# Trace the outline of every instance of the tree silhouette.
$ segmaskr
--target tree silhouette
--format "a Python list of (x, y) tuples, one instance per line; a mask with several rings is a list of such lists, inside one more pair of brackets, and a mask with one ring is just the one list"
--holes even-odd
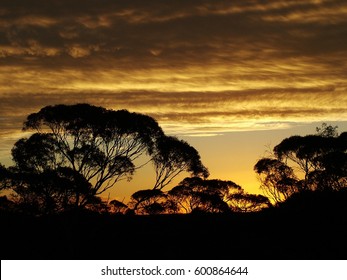
[(164, 212), (165, 212), (165, 208), (166, 194), (164, 194), (161, 190), (155, 189), (149, 189), (145, 190), (140, 190), (132, 194), (129, 204), (135, 213), (140, 214), (158, 214)]
[(325, 137), (317, 135), (308, 135), (306, 136), (293, 136), (285, 139), (279, 144), (274, 148), (274, 152), (277, 158), (282, 161), (288, 164), (295, 164), (299, 171), (303, 173), (304, 177), (303, 186), (305, 189), (309, 189), (312, 187), (309, 183), (309, 177), (311, 173), (319, 169), (319, 158), (328, 153), (333, 149), (334, 143), (335, 138), (331, 137)]
[(229, 200), (229, 204), (231, 208), (234, 212), (255, 212), (260, 211), (265, 208), (271, 207), (271, 203), (268, 197), (262, 195), (256, 194), (250, 194), (242, 192), (238, 192), (231, 195)]
[(90, 194), (90, 185), (81, 174), (67, 167), (61, 167), (54, 170), (47, 170), (41, 173), (33, 173), (16, 171), (12, 173), (11, 177), (12, 189), (14, 192), (13, 196), (14, 200), (22, 210), (34, 214), (49, 214), (68, 210), (77, 207), (77, 199), (87, 197), (86, 201), (92, 202)]
[(302, 188), (308, 190), (312, 190), (324, 188), (340, 188), (346, 186), (344, 182), (346, 177), (346, 150), (344, 147), (345, 143), (344, 135), (335, 137), (330, 136), (310, 135), (305, 136), (296, 136), (285, 139), (278, 145), (274, 149), (275, 154), (280, 161), (296, 164), (300, 171), (304, 176), (302, 183)]
[(11, 184), (9, 178), (10, 180), (10, 173), (6, 167), (0, 163), (0, 191), (6, 189), (10, 188)]
[(167, 185), (177, 176), (184, 171), (191, 173), (194, 176), (200, 176), (204, 178), (207, 178), (209, 174), (207, 168), (202, 163), (199, 154), (197, 150), (184, 141), (171, 136), (161, 136), (156, 143), (152, 160), (156, 171), (156, 180), (153, 189), (162, 189)]
[(261, 183), (260, 187), (263, 191), (265, 195), (269, 197), (276, 203), (280, 202), (286, 199), (295, 192), (297, 191), (298, 185), (298, 181), (294, 173), (293, 169), (277, 159), (263, 158), (258, 161), (254, 167), (255, 172), (259, 175), (259, 178)]
[[(96, 197), (112, 187), (119, 181), (125, 179), (130, 180), (136, 169), (142, 166), (135, 166), (135, 160), (144, 155), (148, 156), (155, 167), (156, 180), (152, 190), (160, 190), (170, 183), (173, 179), (183, 172), (187, 172), (194, 176), (199, 176), (205, 178), (209, 175), (207, 168), (202, 164), (199, 153), (186, 142), (175, 137), (166, 136), (156, 121), (148, 116), (123, 110), (116, 111), (85, 104), (63, 105), (46, 106), (39, 111), (29, 115), (24, 123), (23, 130), (32, 130), (33, 134), (27, 138), (19, 139), (12, 149), (12, 155), (15, 165), (9, 168), (0, 167), (0, 188), (11, 188), (15, 193), (15, 199), (22, 206), (31, 204), (33, 212), (41, 208), (43, 213), (62, 211), (73, 205), (77, 207), (85, 207), (94, 204), (103, 207)], [(136, 196), (142, 193), (136, 193), (132, 199), (134, 210), (146, 213), (160, 212), (160, 205), (153, 202), (154, 196), (144, 196), (136, 200)], [(125, 212), (124, 207), (114, 200), (109, 206), (116, 212)], [(170, 201), (165, 201), (166, 205), (161, 205), (168, 211), (175, 211), (175, 205)]]
[(316, 127), (316, 134), (323, 137), (337, 137), (338, 135), (338, 126), (335, 126), (329, 125), (326, 123), (322, 123), (321, 127)]
[(311, 189), (326, 190), (326, 189), (337, 190), (347, 187), (347, 165), (346, 142), (345, 135), (341, 135), (335, 138), (331, 138), (332, 145), (329, 151), (321, 154), (314, 159), (316, 168), (309, 175), (309, 184), (311, 187)]
[(274, 154), (274, 158), (264, 158), (259, 160), (253, 168), (259, 175), (263, 191), (277, 203), (281, 202), (296, 192), (322, 190), (338, 190), (347, 187), (347, 132), (338, 135), (336, 128), (324, 123), (321, 128), (316, 128), (317, 135), (296, 136), (292, 136), (281, 141), (273, 150)]
[[(52, 167), (61, 166), (68, 167), (82, 175), (91, 185), (90, 192), (91, 196), (99, 195), (115, 185), (120, 179), (130, 179), (135, 170), (134, 160), (144, 154), (152, 155), (154, 150), (156, 140), (163, 136), (163, 132), (155, 120), (148, 116), (123, 110), (115, 111), (86, 104), (78, 104), (74, 105), (59, 105), (43, 107), (39, 112), (29, 115), (24, 125), (25, 130), (33, 129), (39, 132), (28, 139), (19, 140), (13, 152), (14, 158), (19, 168), (45, 169), (47, 165)], [(77, 205), (84, 205), (88, 203), (88, 196), (83, 198), (77, 197)], [(39, 154), (35, 154), (35, 148), (39, 148)]]
[(65, 165), (64, 164), (65, 157), (60, 151), (59, 146), (59, 142), (55, 139), (53, 135), (48, 133), (36, 133), (27, 138), (23, 138), (17, 141), (11, 151), (12, 157), (15, 163), (16, 168), (24, 172), (33, 173), (38, 174), (48, 170), (53, 170)]
[(111, 213), (118, 214), (125, 214), (128, 209), (128, 206), (122, 202), (115, 199), (109, 202), (109, 204), (111, 208)]
[(242, 191), (241, 187), (231, 181), (227, 181), (214, 179), (210, 180), (205, 180), (199, 177), (187, 177), (179, 183), (179, 185), (168, 191), (168, 199), (178, 206), (181, 211), (188, 213), (199, 211), (216, 213), (221, 212), (228, 212), (230, 209), (228, 203), (228, 201), (233, 193)]

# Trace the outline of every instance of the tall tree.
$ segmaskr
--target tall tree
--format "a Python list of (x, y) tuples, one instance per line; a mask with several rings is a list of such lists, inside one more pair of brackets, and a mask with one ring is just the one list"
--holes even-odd
[[(26, 158), (27, 165), (35, 166), (42, 169), (36, 159), (27, 155), (33, 155), (35, 147), (41, 143), (45, 149), (40, 150), (41, 156), (48, 164), (68, 167), (82, 175), (91, 185), (91, 195), (98, 195), (112, 187), (118, 181), (126, 178), (130, 179), (135, 170), (134, 160), (144, 154), (152, 155), (154, 151), (156, 140), (163, 136), (163, 132), (155, 120), (148, 116), (123, 110), (116, 111), (94, 106), (87, 104), (77, 104), (75, 105), (59, 105), (43, 107), (39, 112), (29, 115), (24, 124), (24, 130), (35, 130), (39, 133), (34, 135), (29, 140), (21, 140), (17, 145), (22, 149), (15, 149), (13, 154), (16, 159)], [(83, 205), (88, 202), (82, 198), (78, 203)]]

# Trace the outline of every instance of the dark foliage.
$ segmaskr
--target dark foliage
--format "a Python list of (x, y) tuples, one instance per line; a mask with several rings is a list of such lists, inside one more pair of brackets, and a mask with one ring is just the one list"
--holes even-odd
[(261, 188), (276, 204), (284, 201), (294, 194), (299, 192), (308, 191), (341, 190), (347, 188), (347, 141), (346, 132), (339, 135), (335, 127), (329, 126), (323, 123), (322, 127), (317, 129), (317, 135), (296, 136), (292, 136), (281, 141), (273, 150), (273, 158), (264, 158), (259, 160), (253, 168), (259, 176), (261, 183)]
[(347, 195), (345, 191), (337, 192), (307, 192), (294, 195), (278, 207), (252, 213), (209, 214), (196, 211), (191, 214), (179, 215), (121, 215), (99, 214), (82, 210), (44, 217), (37, 217), (6, 213), (1, 215), (2, 232), (1, 237), (9, 246), (3, 247), (0, 254), (3, 259), (108, 259), (112, 260), (125, 259), (255, 259), (314, 259), (345, 259), (347, 247), (346, 237), (347, 231), (347, 218), (345, 214), (347, 210)]

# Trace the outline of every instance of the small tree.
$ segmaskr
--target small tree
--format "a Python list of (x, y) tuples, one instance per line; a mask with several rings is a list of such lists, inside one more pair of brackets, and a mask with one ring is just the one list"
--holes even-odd
[(238, 193), (232, 194), (229, 201), (229, 204), (231, 208), (234, 212), (256, 212), (268, 207), (272, 205), (268, 197), (262, 195), (243, 193), (244, 192), (240, 192)]
[(173, 201), (183, 212), (189, 213), (197, 210), (205, 212), (229, 212), (228, 200), (231, 194), (237, 192), (242, 191), (241, 187), (231, 181), (215, 180), (217, 179), (207, 180), (197, 177), (187, 177), (179, 183), (179, 185), (175, 187), (168, 192), (169, 200)]
[(122, 202), (117, 200), (113, 200), (109, 202), (110, 208), (111, 213), (120, 214), (125, 214), (128, 209), (128, 206)]
[(133, 194), (132, 193), (131, 199), (129, 203), (130, 207), (134, 210), (135, 213), (140, 214), (157, 214), (165, 212), (165, 208), (166, 194), (164, 194), (161, 190), (153, 189), (155, 190), (149, 189), (145, 190), (142, 190), (138, 191)]
[(338, 126), (335, 126), (329, 125), (326, 123), (322, 123), (321, 127), (316, 127), (316, 135), (324, 137), (338, 137)]
[(282, 162), (276, 159), (264, 158), (259, 160), (254, 167), (255, 172), (259, 175), (259, 178), (261, 183), (260, 187), (263, 191), (266, 196), (271, 198), (274, 203), (278, 203), (286, 199), (295, 192), (297, 191), (298, 185), (298, 181), (294, 173), (293, 169)]

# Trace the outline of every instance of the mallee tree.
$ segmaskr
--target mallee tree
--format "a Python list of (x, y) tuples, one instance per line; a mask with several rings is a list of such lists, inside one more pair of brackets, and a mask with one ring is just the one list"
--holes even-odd
[[(154, 188), (163, 188), (176, 174), (184, 171), (206, 175), (207, 170), (200, 161), (200, 157), (197, 151), (186, 143), (177, 139), (166, 136), (161, 128), (154, 119), (146, 115), (120, 110), (116, 111), (86, 104), (77, 104), (73, 105), (64, 105), (46, 106), (38, 112), (29, 115), (24, 123), (24, 130), (34, 132), (29, 138), (24, 138), (17, 141), (12, 150), (12, 154), (15, 165), (10, 168), (11, 172), (12, 188), (19, 200), (31, 201), (34, 196), (53, 211), (56, 207), (48, 207), (51, 204), (66, 205), (65, 201), (69, 201), (68, 205), (76, 207), (83, 207), (95, 201), (94, 197), (99, 195), (111, 188), (119, 181), (125, 179), (130, 180), (137, 168), (134, 161), (143, 155), (149, 156), (157, 171), (157, 182)], [(71, 186), (69, 200), (65, 197), (58, 202), (62, 189)], [(47, 173), (53, 178), (55, 176), (70, 181), (63, 186), (61, 180), (47, 182)], [(167, 142), (172, 139), (169, 152), (162, 146), (163, 141)], [(53, 203), (49, 197), (57, 197), (57, 200)], [(59, 188), (57, 182), (61, 183)], [(166, 173), (161, 173), (164, 169)], [(77, 186), (77, 181), (81, 186)]]

